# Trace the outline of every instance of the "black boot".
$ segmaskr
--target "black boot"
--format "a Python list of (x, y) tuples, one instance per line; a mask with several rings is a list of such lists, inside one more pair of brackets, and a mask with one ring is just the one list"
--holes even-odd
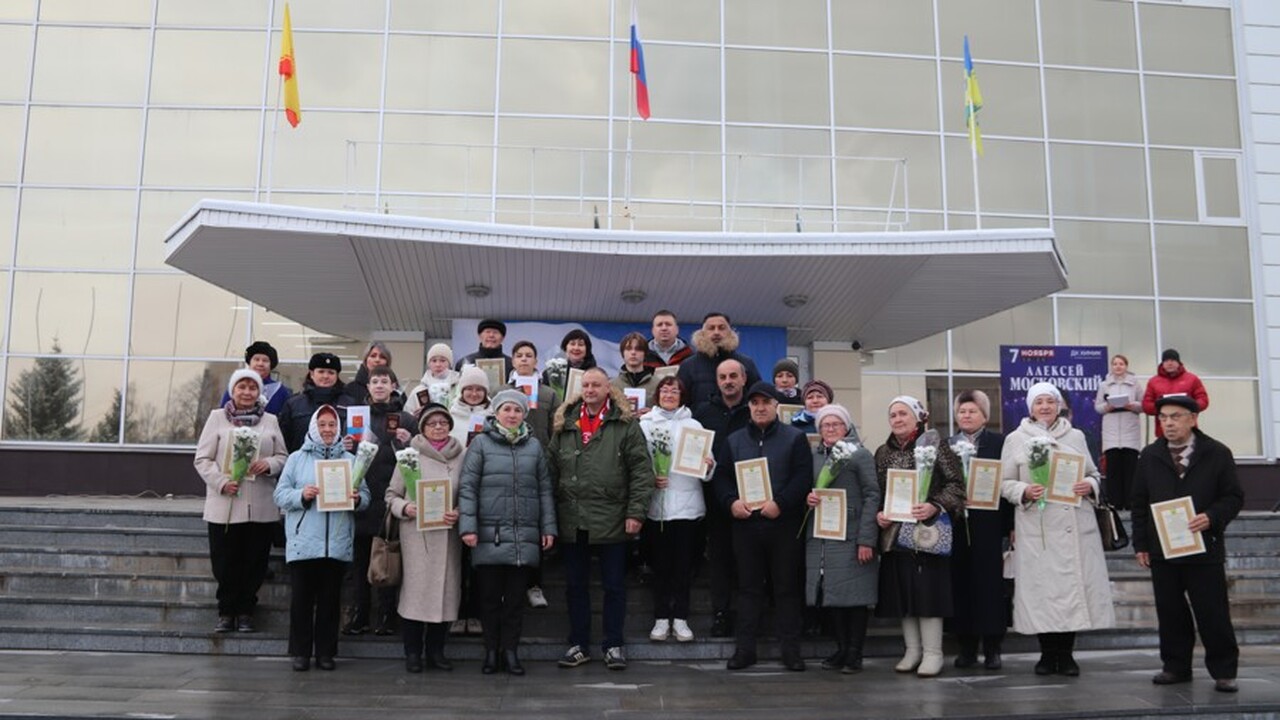
[(379, 612), (374, 629), (374, 634), (380, 636), (387, 636), (396, 633), (395, 622), (395, 617), (392, 612), (383, 610)]
[(1080, 675), (1080, 669), (1073, 656), (1075, 636), (1074, 632), (1060, 633), (1058, 648), (1058, 666), (1057, 670), (1059, 674), (1070, 677), (1075, 677)]
[(410, 673), (421, 673), (423, 670), (423, 660), (421, 656), (412, 655), (406, 657), (405, 662), (406, 671)]
[(717, 611), (714, 615), (713, 621), (710, 632), (711, 636), (717, 638), (731, 637), (734, 633), (734, 625), (730, 611)]
[(1058, 655), (1056, 634), (1050, 633), (1042, 633), (1037, 636), (1041, 652), (1041, 656), (1034, 668), (1035, 675), (1044, 676), (1056, 673), (1058, 669)]
[(498, 651), (486, 649), (484, 659), (481, 670), (483, 674), (490, 675), (496, 673), (498, 668)]
[(451, 671), (453, 666), (444, 655), (445, 642), (448, 632), (448, 623), (428, 623), (426, 628), (425, 641), (428, 661), (431, 667), (444, 671)]
[(348, 619), (341, 631), (343, 635), (361, 635), (369, 632), (368, 619), (368, 608), (353, 607), (349, 609)]
[(828, 613), (831, 623), (836, 644), (836, 651), (821, 662), (822, 669), (831, 670), (839, 670), (844, 668), (849, 647), (849, 619), (846, 608), (830, 608)]
[(525, 671), (521, 663), (515, 650), (507, 650), (503, 653), (507, 672), (512, 675), (523, 676)]
[(988, 635), (983, 637), (984, 659), (984, 665), (985, 669), (994, 671), (1002, 669), (1002, 660), (1001, 653), (1003, 635)]
[(861, 672), (863, 668), (863, 649), (867, 632), (869, 616), (869, 611), (867, 607), (856, 607), (849, 610), (849, 629), (846, 639), (848, 648), (842, 673), (847, 674), (852, 674)]
[(974, 667), (978, 664), (977, 655), (977, 651), (979, 638), (975, 635), (961, 634), (956, 637), (958, 638), (960, 650), (953, 665), (958, 669), (965, 669)]

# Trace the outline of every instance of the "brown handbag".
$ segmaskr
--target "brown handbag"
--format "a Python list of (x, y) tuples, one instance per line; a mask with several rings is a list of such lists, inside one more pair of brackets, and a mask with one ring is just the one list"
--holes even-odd
[(385, 514), (382, 533), (372, 538), (369, 568), (367, 578), (370, 585), (374, 587), (393, 587), (401, 584), (402, 572), (402, 562), (400, 541), (398, 535), (398, 523), (394, 523), (389, 506)]

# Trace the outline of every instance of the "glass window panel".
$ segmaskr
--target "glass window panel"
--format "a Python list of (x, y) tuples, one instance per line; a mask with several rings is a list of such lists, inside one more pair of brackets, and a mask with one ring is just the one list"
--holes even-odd
[[(502, 118), (499, 130), (499, 145), (509, 148), (515, 146), (527, 148), (536, 147), (578, 148), (607, 147), (608, 123), (602, 120), (549, 119), (534, 118)], [(506, 171), (500, 165), (500, 172)]]
[[(643, 135), (635, 138), (631, 158), (632, 198), (661, 198), (679, 201), (697, 200), (719, 202), (721, 165), (719, 150), (719, 127), (695, 125), (663, 124), (645, 127)], [(604, 196), (606, 189), (602, 184), (607, 171), (604, 167), (607, 158), (602, 155), (588, 155), (584, 160), (588, 172), (584, 186), (588, 193)], [(625, 179), (625, 138), (614, 138), (621, 145), (615, 156), (615, 169), (623, 173), (614, 180)], [(600, 172), (591, 171), (594, 165)]]
[(153, 0), (115, 0), (105, 3), (98, 0), (60, 0), (56, 2), (44, 2), (40, 4), (40, 20), (46, 22), (55, 22), (59, 21), (83, 23), (124, 23), (149, 25), (152, 17)]
[(917, 398), (924, 402), (927, 396), (926, 377), (922, 375), (875, 375), (870, 372), (873, 368), (863, 364), (863, 370), (861, 392), (862, 399), (861, 412), (855, 416), (863, 442), (869, 449), (877, 448), (884, 443), (889, 435), (888, 414), (888, 407), (892, 399), (900, 395), (909, 395)]
[(837, 188), (840, 204), (846, 206), (885, 205), (893, 186), (893, 168), (880, 162), (853, 159), (873, 157), (903, 158), (907, 160), (910, 206), (912, 213), (912, 229), (924, 229), (916, 224), (916, 210), (939, 210), (942, 206), (941, 160), (938, 139), (932, 136), (878, 133), (838, 132), (836, 134), (836, 155), (845, 159), (837, 162)]
[[(720, 118), (720, 64), (718, 48), (675, 46), (665, 46), (658, 52), (646, 53), (646, 74), (649, 79), (649, 96), (653, 117), (665, 120), (702, 120), (718, 122)], [(630, 83), (629, 64), (620, 60), (615, 67), (615, 115), (622, 117), (635, 112), (635, 99)], [(637, 137), (651, 130), (648, 124), (638, 125), (634, 128)]]
[(872, 351), (872, 364), (867, 364), (864, 360), (864, 371), (889, 372), (918, 371), (945, 371), (947, 365), (945, 331), (896, 348)]
[[(115, 442), (115, 436), (93, 438), (99, 423), (110, 414), (116, 390), (120, 385), (124, 362), (111, 360), (90, 360), (62, 357), (52, 354), (39, 358), (10, 358), (7, 372), (8, 384), (4, 397), (5, 405), (4, 439), (11, 440), (74, 441), (79, 440)], [(78, 392), (68, 393), (67, 402), (56, 406), (57, 412), (32, 413), (34, 403), (27, 400), (34, 393), (50, 393), (51, 389), (39, 380), (49, 377), (70, 378), (69, 382), (81, 382)], [(64, 355), (72, 352), (64, 347)]]
[(1109, 0), (1075, 0), (1071, 2), (1044, 2), (1040, 4), (1041, 24), (1045, 31), (1042, 38), (1045, 63), (1050, 64), (1135, 69), (1137, 56), (1133, 9), (1132, 3)]
[(35, 17), (36, 4), (36, 0), (10, 0), (0, 5), (0, 20), (29, 20)]
[(1069, 292), (1091, 294), (1126, 295), (1151, 295), (1153, 291), (1151, 264), (1151, 249), (1149, 229), (1145, 223), (1118, 223), (1070, 221), (1060, 220), (1055, 225), (1059, 246), (1069, 273)]
[(1203, 157), (1201, 161), (1205, 200), (1205, 215), (1210, 218), (1241, 218), (1241, 212), (1239, 192), (1238, 160), (1234, 157)]
[(158, 4), (157, 15), (157, 25), (189, 25), (227, 27), (261, 27), (268, 19), (268, 4), (262, 0), (220, 0), (216, 3), (205, 0), (166, 0)]
[(148, 55), (150, 44), (149, 31), (144, 29), (63, 27), (43, 26), (38, 33), (32, 94), (36, 102), (95, 102), (141, 104), (145, 98)]
[(216, 199), (250, 201), (254, 199), (252, 193), (221, 193), (205, 191), (165, 191), (143, 190), (138, 213), (138, 233), (135, 266), (140, 269), (168, 268), (163, 261), (166, 249), (163, 242), (169, 230), (193, 207), (202, 199)]
[(1137, 375), (1146, 372), (1147, 358), (1159, 358), (1159, 352), (1156, 348), (1154, 305), (1153, 301), (1123, 300), (1102, 300), (1067, 298), (1058, 298), (1059, 343), (1066, 345), (1102, 345), (1107, 347), (1109, 354), (1125, 354), (1131, 361), (1132, 368)]
[[(1007, 212), (1048, 214), (1044, 148), (1042, 143), (994, 140), (984, 141), (984, 155), (978, 160), (982, 212)], [(973, 209), (974, 205), (971, 149), (967, 138), (950, 137), (946, 140), (948, 156), (948, 178), (949, 210)]]
[(785, 3), (774, 0), (739, 0), (732, 5), (732, 11), (725, 14), (724, 22), (725, 42), (731, 44), (808, 48), (827, 48), (827, 3), (823, 0), (789, 0)]
[(387, 65), (387, 88), (386, 105), (388, 109), (470, 111), (493, 112), (497, 40), (489, 38), (401, 35), (391, 37)]
[(17, 265), (32, 267), (66, 267), (104, 269), (128, 269), (132, 260), (135, 223), (136, 195), (135, 191), (114, 191), (52, 190), (29, 188), (24, 191), (18, 233)]
[[(583, 3), (578, 0), (541, 0), (537, 3), (519, 2), (508, 2), (499, 4), (504, 13), (502, 25), (503, 33), (509, 35), (532, 35), (598, 37), (606, 37), (609, 32), (610, 3)], [(617, 13), (625, 14), (625, 9)]]
[[(650, 40), (720, 43), (720, 4), (713, 2), (689, 2), (685, 0), (645, 0), (640, 8), (640, 31), (642, 40), (646, 43)], [(630, 14), (622, 4), (616, 4), (614, 37), (625, 43), (629, 41)]]
[(835, 120), (837, 125), (859, 127), (917, 130), (936, 130), (938, 121), (937, 104), (937, 71), (934, 61), (840, 55), (833, 58), (835, 88), (845, 89), (835, 94)]
[[(353, 376), (358, 356), (364, 349), (366, 343), (351, 341), (307, 328), (256, 303), (253, 310), (253, 339), (267, 341), (277, 349), (282, 363), (289, 361), (306, 363), (314, 352), (331, 352), (342, 358), (345, 371), (341, 377), (348, 378)], [(301, 387), (301, 379), (289, 385), (296, 390)], [(307, 371), (304, 363), (303, 374)]]
[[(975, 70), (986, 106), (978, 114), (979, 125), (984, 135), (1008, 135), (1040, 138), (1045, 136), (1041, 104), (1039, 71), (1032, 67), (996, 65), (980, 65), (975, 62)], [(966, 133), (963, 64), (958, 62), (945, 62), (942, 69), (945, 131)]]
[(128, 109), (45, 107), (31, 107), (24, 180), (31, 183), (55, 184), (72, 183), (79, 185), (135, 185), (138, 177), (142, 111)]
[[(350, 2), (350, 0), (307, 0), (305, 4), (301, 3), (291, 9), (291, 18), (295, 33), (301, 29), (317, 28), (347, 30), (375, 30), (380, 31), (384, 28), (385, 12), (385, 2)], [(283, 22), (283, 2), (274, 2), (276, 16), (274, 21), (277, 27)]]
[(977, 371), (1000, 372), (999, 346), (1003, 344), (1053, 345), (1053, 323), (1052, 300), (1045, 298), (964, 325), (952, 331), (952, 368), (957, 371)]
[[(796, 209), (807, 203), (829, 204), (830, 196), (829, 135), (823, 131), (768, 128), (750, 128), (734, 127), (727, 130), (726, 183), (729, 195), (725, 202), (734, 207), (734, 215), (744, 220), (748, 217), (741, 214), (745, 209), (741, 204), (763, 204), (772, 207), (764, 215), (772, 218), (777, 205), (782, 205), (793, 229)], [(818, 156), (800, 161), (796, 155)]]
[(1146, 76), (1147, 112), (1151, 143), (1155, 144), (1239, 148), (1240, 144), (1238, 107), (1234, 80)]
[[(154, 61), (152, 65), (152, 88), (150, 102), (156, 104), (262, 106), (264, 91), (274, 94), (278, 80), (274, 62), (264, 65), (264, 45), (267, 39), (262, 32), (194, 31), (187, 30), (157, 30), (155, 37)], [(264, 73), (270, 74), (270, 90), (263, 87)], [(278, 57), (278, 45), (271, 49), (273, 60)]]
[(1058, 139), (1142, 142), (1141, 109), (1137, 75), (1068, 70), (1046, 69), (1045, 74), (1046, 96), (1049, 132), (1052, 138)]
[(1175, 5), (1143, 3), (1139, 6), (1144, 68), (1148, 71), (1158, 71), (1234, 75), (1234, 67), (1232, 39), (1233, 35), (1230, 13), (1227, 9), (1184, 7)]
[[(298, 207), (336, 210), (345, 209), (356, 209), (354, 204), (361, 201), (344, 193), (310, 193), (276, 192), (271, 195), (273, 203)], [(358, 209), (373, 209), (371, 194), (367, 199), (367, 205)], [(386, 205), (376, 209), (376, 212), (385, 212)]]
[(1255, 376), (1257, 372), (1253, 309), (1251, 303), (1206, 303), (1171, 301), (1162, 301), (1160, 305), (1162, 339), (1164, 346), (1181, 349), (1183, 362), (1197, 375)]
[(208, 283), (186, 275), (138, 275), (135, 279), (133, 306), (132, 338), (130, 344), (130, 355), (202, 357), (239, 357), (245, 345), (247, 326), (248, 302)]
[(1251, 298), (1250, 260), (1247, 230), (1242, 227), (1222, 227), (1191, 225), (1157, 225), (1155, 234), (1161, 295), (1224, 298)]
[[(281, 137), (274, 150), (274, 177), (272, 184), (276, 190), (301, 189), (318, 189), (373, 188), (376, 165), (374, 162), (348, 164), (348, 140), (373, 140), (377, 138), (378, 117), (373, 113), (306, 112), (304, 105), (304, 119), (297, 130), (282, 131)], [(272, 161), (267, 156), (263, 161), (262, 180), (265, 187), (268, 173), (265, 165)]]
[(934, 50), (933, 10), (931, 0), (841, 0), (830, 5), (834, 49), (873, 52), (907, 53), (932, 55)]
[(129, 362), (130, 382), (126, 416), (130, 424), (126, 432), (125, 443), (194, 445), (212, 410), (217, 407), (230, 375), (244, 365), (239, 362), (144, 361)]
[[(483, 118), (388, 114), (384, 120), (384, 149), (382, 161), (382, 188), (384, 192), (422, 192), (461, 193), (487, 208), (491, 191), (493, 118)], [(355, 147), (357, 163), (372, 164), (376, 162), (376, 143), (363, 143)]]
[[(152, 109), (148, 124), (143, 184), (150, 186), (225, 187), (253, 187), (258, 159), (258, 148), (261, 114), (255, 110), (164, 110)], [(278, 145), (291, 144), (286, 141)]]
[(1151, 149), (1150, 154), (1154, 217), (1160, 219), (1194, 221), (1198, 220), (1194, 162), (1194, 155), (1191, 151)]
[(0, 67), (5, 68), (5, 72), (0, 73), (0, 101), (23, 101), (27, 98), (31, 52), (31, 45), (33, 32), (30, 26), (10, 25), (0, 25)]
[[(501, 111), (505, 113), (524, 113), (605, 115), (608, 108), (608, 45), (602, 42), (508, 39), (503, 41), (501, 75)], [(626, 63), (627, 46), (619, 43), (617, 63)], [(551, 67), (562, 68), (564, 72), (546, 72)]]
[[(308, 108), (378, 108), (382, 84), (381, 74), (383, 47), (382, 35), (310, 32), (298, 31), (304, 25), (298, 13), (293, 13), (295, 49), (300, 98), (305, 123)], [(280, 45), (279, 32), (273, 34), (270, 67), (274, 69)], [(377, 14), (379, 28), (382, 23), (382, 11)], [(273, 76), (271, 92), (274, 96), (276, 81)], [(259, 80), (254, 83), (255, 91), (262, 85)], [(351, 7), (366, 7), (362, 2)], [(254, 57), (262, 57), (260, 48)]]
[(826, 54), (768, 51), (727, 50), (726, 57), (726, 119), (732, 122), (747, 122), (826, 125), (830, 122), (828, 101), (829, 91)]
[(1147, 218), (1146, 176), (1142, 149), (1135, 148), (1064, 144), (1053, 143), (1050, 148), (1051, 175), (1055, 214), (1069, 216)]
[(15, 234), (14, 223), (16, 204), (16, 191), (8, 188), (0, 188), (0, 267), (9, 267), (12, 262), (13, 239)]
[[(593, 190), (599, 190), (607, 173), (607, 158), (601, 153), (583, 153), (574, 149), (546, 148), (501, 148), (498, 152), (499, 181), (498, 194), (511, 194), (521, 196), (578, 198), (584, 191), (589, 181)], [(633, 178), (645, 172), (637, 167), (649, 168), (651, 164), (638, 158), (633, 161)], [(641, 190), (632, 189), (637, 196), (645, 193)]]
[(1035, 10), (1036, 0), (947, 0), (936, 3), (939, 29), (943, 55), (959, 58), (963, 54), (962, 41), (964, 34), (969, 34), (972, 54), (976, 65), (985, 60), (1009, 60), (1035, 62), (1038, 58)]
[(19, 180), (20, 156), (23, 147), (21, 140), (24, 134), (24, 111), (22, 106), (0, 106), (0, 137), (5, 139), (0, 145), (0, 183), (15, 183)]
[(468, 32), (479, 33), (496, 33), (498, 0), (469, 0), (461, 4), (455, 0), (391, 0), (390, 20), (392, 30)]
[(1204, 385), (1210, 399), (1210, 409), (1198, 417), (1198, 426), (1212, 437), (1226, 444), (1237, 458), (1244, 456), (1258, 456), (1262, 454), (1258, 383), (1254, 381), (1243, 381), (1204, 379)]
[(124, 347), (128, 276), (123, 274), (15, 272), (13, 276), (14, 288), (13, 307), (17, 309), (11, 317), (10, 350), (14, 352), (35, 353), (50, 352), (55, 342), (67, 353), (98, 355), (122, 354)]
[[(0, 336), (2, 336), (9, 320), (7, 302), (8, 304), (10, 272), (6, 271), (0, 271)], [(0, 395), (2, 395), (2, 388), (0, 388)]]

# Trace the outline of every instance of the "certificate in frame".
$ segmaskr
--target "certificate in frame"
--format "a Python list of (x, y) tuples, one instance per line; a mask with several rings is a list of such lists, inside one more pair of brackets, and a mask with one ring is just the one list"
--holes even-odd
[(485, 372), (489, 383), (490, 392), (496, 393), (498, 389), (507, 386), (507, 378), (505, 377), (506, 367), (506, 362), (504, 358), (476, 358), (475, 363), (476, 367)]
[(317, 509), (322, 512), (353, 511), (355, 507), (355, 500), (350, 497), (353, 487), (352, 465), (349, 460), (342, 459), (334, 460), (317, 460), (314, 467), (319, 493), (316, 498)]
[(706, 459), (710, 456), (715, 433), (710, 430), (686, 427), (682, 429), (677, 439), (672, 458), (671, 472), (676, 472), (701, 479), (706, 477), (707, 472)]
[(754, 511), (763, 508), (766, 503), (773, 500), (773, 496), (767, 459), (763, 458), (757, 458), (749, 460), (737, 461), (734, 465), (738, 495), (739, 499), (745, 503), (748, 509)]
[(967, 491), (966, 508), (977, 510), (999, 510), (1002, 466), (1000, 460), (993, 459), (971, 458), (967, 478)]
[(915, 518), (911, 513), (911, 509), (916, 503), (918, 492), (919, 474), (913, 469), (889, 469), (887, 473), (884, 506), (884, 514), (890, 520), (898, 522), (915, 522)]
[(1189, 531), (1188, 525), (1196, 514), (1193, 501), (1190, 495), (1176, 499), (1151, 504), (1152, 519), (1156, 527), (1164, 558), (1173, 559), (1205, 553), (1207, 551), (1201, 531)]
[(1054, 451), (1050, 459), (1049, 483), (1044, 497), (1045, 501), (1078, 507), (1083, 499), (1072, 490), (1073, 485), (1084, 480), (1085, 457), (1079, 454)]
[(777, 411), (778, 421), (785, 425), (790, 425), (793, 419), (796, 415), (804, 410), (804, 406), (796, 404), (779, 404)]
[(452, 508), (452, 489), (451, 482), (447, 479), (418, 479), (416, 486), (417, 512), (416, 519), (417, 530), (424, 531), (449, 528), (442, 515)]
[(581, 394), (584, 370), (576, 368), (572, 368), (568, 370), (565, 392), (565, 402), (571, 402), (579, 398)]
[(826, 488), (813, 490), (819, 501), (815, 514), (813, 537), (819, 539), (845, 541), (847, 537), (847, 492), (843, 489)]

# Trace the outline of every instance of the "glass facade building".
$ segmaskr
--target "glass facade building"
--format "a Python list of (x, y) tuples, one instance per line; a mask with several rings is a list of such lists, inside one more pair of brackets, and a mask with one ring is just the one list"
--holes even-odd
[[(862, 421), (870, 437), (882, 437), (887, 399), (904, 392), (927, 398), (944, 423), (946, 398), (961, 387), (996, 387), (999, 344), (1099, 344), (1128, 356), (1137, 375), (1154, 373), (1162, 347), (1175, 347), (1206, 384), (1214, 405), (1204, 425), (1243, 457), (1273, 457), (1261, 239), (1250, 158), (1249, 81), (1280, 83), (1280, 68), (1242, 70), (1245, 2), (1080, 0), (637, 0), (654, 117), (633, 120), (627, 40), (631, 5), (623, 0), (296, 0), (291, 4), (303, 113), (300, 128), (289, 129), (275, 110), (282, 1), (274, 0), (11, 0), (0, 9), (0, 368), (4, 444), (38, 441), (18, 415), (33, 412), (33, 378), (55, 364), (80, 381), (72, 424), (79, 442), (158, 446), (191, 444), (208, 406), (251, 338), (269, 340), (281, 351), (285, 380), (297, 387), (310, 353), (327, 348), (353, 360), (366, 339), (329, 338), (163, 264), (165, 231), (202, 197), (529, 224), (707, 230), (749, 227), (848, 231), (870, 222), (916, 230), (1016, 227), (1053, 227), (1071, 275), (1067, 291), (900, 348), (874, 353), (862, 364)], [(968, 34), (984, 97), (978, 209), (964, 120), (961, 47)], [(402, 376), (420, 368), (424, 338), (400, 338)]]

